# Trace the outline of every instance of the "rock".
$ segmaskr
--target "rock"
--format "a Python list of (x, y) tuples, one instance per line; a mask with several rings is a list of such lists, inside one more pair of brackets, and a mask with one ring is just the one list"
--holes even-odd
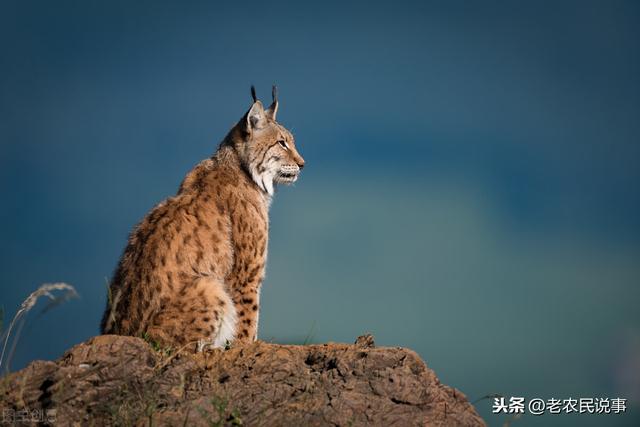
[(374, 337), (370, 334), (366, 334), (366, 335), (359, 336), (356, 340), (354, 344), (358, 347), (365, 348), (371, 348), (375, 347)]
[(20, 371), (6, 376), (0, 387), (0, 407), (20, 420), (27, 410), (56, 425), (222, 425), (311, 426), (403, 425), (444, 425), (485, 426), (484, 422), (461, 392), (440, 383), (436, 376), (412, 350), (375, 347), (371, 335), (358, 338), (355, 345), (335, 344), (296, 346), (257, 342), (248, 346), (195, 354), (184, 351), (170, 352), (155, 348), (140, 338), (105, 335), (96, 337), (74, 347), (55, 362), (37, 361)]

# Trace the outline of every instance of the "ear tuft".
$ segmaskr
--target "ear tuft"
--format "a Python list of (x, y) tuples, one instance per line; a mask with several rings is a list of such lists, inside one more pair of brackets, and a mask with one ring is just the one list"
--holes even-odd
[(254, 103), (257, 102), (257, 98), (255, 86), (253, 85), (252, 84), (250, 89), (251, 91), (251, 95)]
[(273, 84), (272, 89), (272, 103), (270, 107), (265, 112), (270, 119), (274, 121), (276, 121), (276, 117), (278, 108), (278, 95), (277, 86)]

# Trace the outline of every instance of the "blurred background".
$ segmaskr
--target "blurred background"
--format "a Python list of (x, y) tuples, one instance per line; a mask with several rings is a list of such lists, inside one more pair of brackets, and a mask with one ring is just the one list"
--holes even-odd
[[(179, 2), (5, 1), (0, 4), (0, 240), (0, 295), (5, 327), (26, 296), (44, 282), (65, 281), (75, 286), (82, 297), (46, 313), (30, 312), (10, 367), (15, 371), (35, 359), (56, 359), (69, 347), (97, 334), (106, 298), (106, 286), (131, 229), (154, 204), (175, 193), (183, 176), (200, 160), (211, 155), (228, 130), (250, 106), (250, 83), (268, 100), (273, 82), (280, 86), (280, 122), (292, 129), (307, 166), (294, 188), (280, 188), (272, 206), (270, 252), (261, 310), (261, 339), (279, 343), (352, 342), (361, 333), (372, 332), (378, 345), (410, 347), (418, 352), (444, 383), (461, 389), (472, 401), (491, 393), (532, 398), (627, 397), (627, 415), (528, 415), (513, 425), (640, 425), (640, 25), (640, 6), (634, 1), (516, 2), (273, 2), (249, 3)], [(491, 414), (490, 399), (475, 404), (490, 425), (501, 425), (506, 419)]]

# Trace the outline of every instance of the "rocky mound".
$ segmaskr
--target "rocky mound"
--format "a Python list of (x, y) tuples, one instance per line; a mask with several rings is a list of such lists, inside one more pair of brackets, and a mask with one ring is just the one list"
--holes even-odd
[(138, 338), (107, 335), (95, 337), (74, 347), (56, 362), (37, 361), (3, 379), (0, 389), (0, 408), (17, 423), (30, 420), (59, 425), (249, 425), (285, 426), (322, 425), (350, 426), (365, 425), (451, 425), (480, 426), (485, 424), (462, 393), (439, 382), (436, 376), (413, 351), (401, 348), (376, 348), (370, 336), (360, 337), (354, 345), (336, 344), (297, 346), (257, 342), (249, 346), (196, 354), (163, 351)]

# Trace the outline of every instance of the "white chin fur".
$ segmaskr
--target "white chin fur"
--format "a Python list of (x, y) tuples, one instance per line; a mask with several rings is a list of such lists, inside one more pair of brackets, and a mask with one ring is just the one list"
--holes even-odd
[(255, 183), (264, 191), (271, 196), (274, 194), (274, 174), (268, 171), (261, 174), (254, 170), (252, 173), (252, 177)]
[(261, 189), (271, 196), (273, 196), (274, 192), (274, 184), (291, 184), (295, 182), (298, 178), (298, 174), (296, 173), (290, 176), (282, 176), (281, 173), (267, 170), (267, 171), (260, 174), (254, 169), (251, 174), (254, 181)]
[(279, 184), (291, 184), (295, 182), (296, 182), (297, 178), (298, 178), (297, 175), (293, 177), (276, 177), (275, 182)]

